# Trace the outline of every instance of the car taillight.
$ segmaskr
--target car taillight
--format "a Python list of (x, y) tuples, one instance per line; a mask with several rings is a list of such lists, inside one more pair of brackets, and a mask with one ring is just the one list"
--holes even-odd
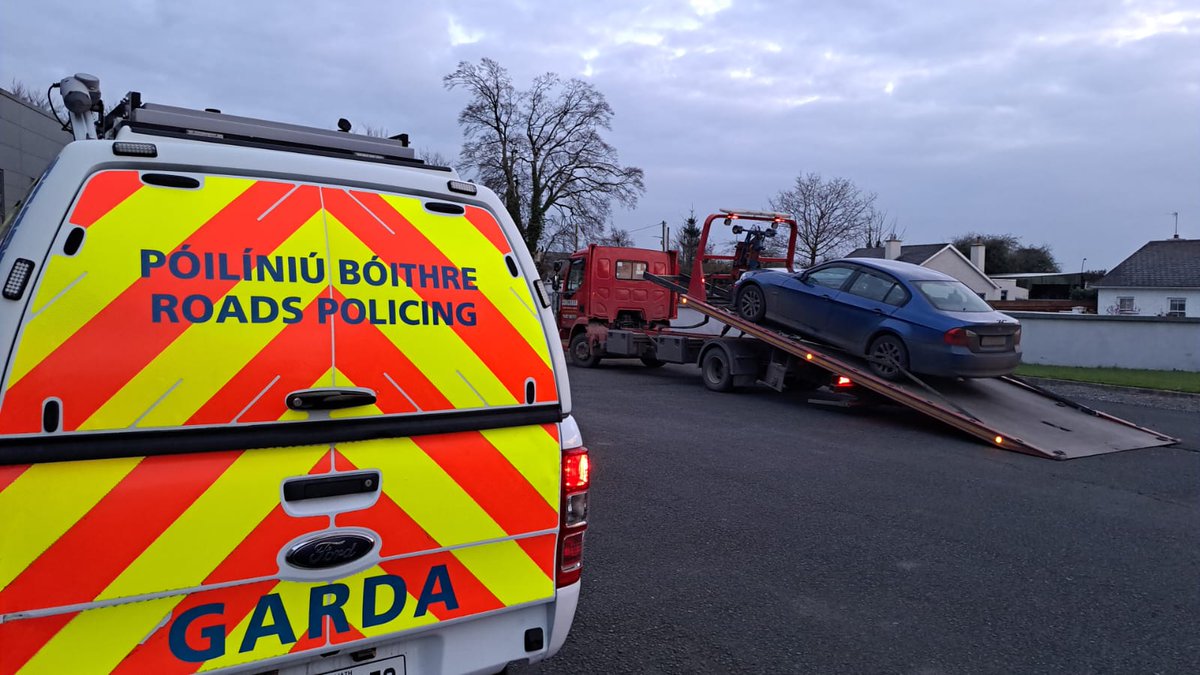
[(1019, 325), (1013, 335), (1013, 341), (1014, 347), (1020, 345), (1021, 341), (1022, 331)]
[(563, 587), (577, 582), (581, 576), (584, 539), (587, 527), (588, 491), (590, 484), (590, 461), (587, 448), (580, 447), (564, 450), (562, 461), (562, 503), (560, 521), (557, 586)]
[(853, 383), (849, 377), (843, 376), (837, 376), (835, 383), (835, 387), (841, 388), (845, 388), (852, 387)]
[(954, 346), (969, 346), (968, 333), (964, 328), (959, 327), (951, 329), (944, 334), (944, 341), (947, 345)]

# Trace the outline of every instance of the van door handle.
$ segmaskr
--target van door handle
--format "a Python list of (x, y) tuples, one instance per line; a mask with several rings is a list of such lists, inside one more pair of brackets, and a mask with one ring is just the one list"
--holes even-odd
[(365, 388), (314, 388), (294, 391), (286, 395), (286, 404), (288, 408), (298, 411), (313, 410), (331, 410), (370, 405), (374, 404), (377, 399), (376, 394), (373, 390)]
[(376, 492), (380, 486), (380, 474), (377, 470), (347, 474), (296, 479), (285, 482), (283, 486), (283, 496), (285, 501), (291, 502)]

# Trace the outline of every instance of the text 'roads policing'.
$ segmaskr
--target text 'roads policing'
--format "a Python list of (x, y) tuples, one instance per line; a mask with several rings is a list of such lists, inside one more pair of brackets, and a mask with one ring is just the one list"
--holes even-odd
[[(382, 287), (478, 292), (476, 268), (380, 261), (376, 255), (366, 262), (344, 259), (333, 261), (327, 270), (326, 260), (314, 252), (306, 256), (258, 255), (247, 249), (240, 255), (217, 252), (192, 251), (189, 243), (175, 251), (167, 252), (142, 248), (140, 255), (140, 276), (145, 279), (167, 277), (183, 281), (254, 282), (328, 286), (332, 281), (340, 288), (359, 285)], [(214, 299), (211, 293), (151, 293), (151, 320), (156, 323), (301, 323), (307, 310), (301, 296), (251, 295), (230, 294)], [(368, 323), (378, 325), (450, 325), (475, 326), (477, 317), (474, 302), (318, 297), (310, 307), (321, 325), (338, 319), (349, 324)]]

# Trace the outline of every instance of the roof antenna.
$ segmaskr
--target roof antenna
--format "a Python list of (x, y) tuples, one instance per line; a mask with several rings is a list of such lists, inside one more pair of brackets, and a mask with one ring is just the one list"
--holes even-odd
[(1173, 239), (1179, 239), (1178, 226), (1178, 217), (1179, 213), (1176, 211), (1169, 214), (1174, 216), (1174, 234)]
[(345, 118), (339, 118), (337, 124), (339, 131), (349, 133), (352, 127), (350, 121)]

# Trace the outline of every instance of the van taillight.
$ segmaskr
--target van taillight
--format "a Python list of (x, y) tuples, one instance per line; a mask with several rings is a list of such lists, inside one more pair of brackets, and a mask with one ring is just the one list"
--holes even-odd
[(560, 537), (559, 541), (557, 587), (563, 587), (577, 582), (581, 575), (584, 538), (587, 527), (588, 491), (590, 484), (590, 462), (587, 448), (580, 447), (563, 451), (561, 480), (562, 502), (560, 520)]
[(963, 328), (960, 327), (951, 329), (944, 334), (944, 341), (947, 345), (956, 346), (969, 346), (968, 337), (968, 332)]

